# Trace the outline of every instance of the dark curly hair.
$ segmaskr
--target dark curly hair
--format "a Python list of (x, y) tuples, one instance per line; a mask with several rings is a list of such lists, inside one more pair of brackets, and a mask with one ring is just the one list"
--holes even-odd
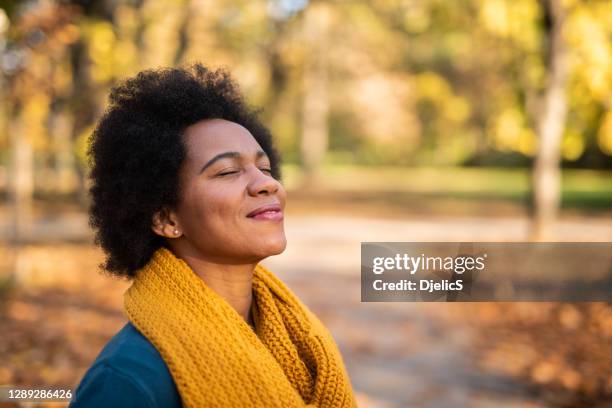
[(176, 207), (180, 193), (179, 171), (186, 156), (186, 148), (182, 135), (186, 127), (206, 119), (223, 119), (237, 123), (249, 130), (270, 159), (273, 178), (280, 179), (279, 157), (273, 145), (271, 134), (258, 118), (258, 112), (247, 105), (227, 71), (220, 69), (212, 71), (197, 62), (189, 68), (167, 68), (143, 71), (114, 87), (110, 93), (108, 107), (91, 135), (88, 153), (90, 164), (91, 194), (90, 225), (96, 232), (95, 241), (105, 252), (107, 260), (100, 266), (111, 274), (130, 278), (148, 262), (154, 252), (164, 244), (164, 239), (151, 230), (152, 217), (156, 212)]

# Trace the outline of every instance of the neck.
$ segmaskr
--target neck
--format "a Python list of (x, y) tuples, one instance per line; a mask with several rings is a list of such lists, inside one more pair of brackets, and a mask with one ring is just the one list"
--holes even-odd
[(190, 267), (206, 284), (210, 288), (223, 298), (243, 317), (248, 324), (253, 325), (253, 319), (251, 314), (252, 296), (252, 290), (253, 270), (257, 264), (222, 264), (211, 262), (197, 255), (187, 253), (175, 252), (175, 254), (186, 262)]

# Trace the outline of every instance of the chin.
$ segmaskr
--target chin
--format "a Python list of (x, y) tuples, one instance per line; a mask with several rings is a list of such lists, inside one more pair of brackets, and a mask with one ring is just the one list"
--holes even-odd
[(271, 240), (265, 243), (258, 252), (262, 258), (262, 259), (270, 256), (277, 255), (281, 253), (285, 250), (287, 243), (286, 239), (284, 237), (281, 239), (277, 239)]

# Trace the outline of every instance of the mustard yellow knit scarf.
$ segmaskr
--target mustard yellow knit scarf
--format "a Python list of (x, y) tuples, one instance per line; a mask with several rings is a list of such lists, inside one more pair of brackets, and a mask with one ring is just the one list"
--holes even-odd
[(149, 263), (137, 273), (132, 284), (123, 297), (127, 316), (136, 327), (159, 351), (175, 382), (185, 407), (348, 407), (356, 406), (349, 379), (340, 354), (331, 335), (323, 325), (295, 296), (283, 283), (260, 264), (254, 270), (253, 283), (255, 332), (231, 305), (206, 285), (183, 260), (176, 258), (169, 249), (161, 248), (153, 256)]

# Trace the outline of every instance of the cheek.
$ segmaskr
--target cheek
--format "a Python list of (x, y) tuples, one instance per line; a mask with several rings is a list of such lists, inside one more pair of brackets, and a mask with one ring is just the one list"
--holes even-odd
[(196, 227), (198, 232), (205, 232), (217, 234), (221, 233), (225, 227), (234, 222), (240, 213), (240, 197), (236, 192), (226, 188), (212, 188), (208, 188), (194, 189), (186, 198), (189, 200), (185, 202), (185, 220), (189, 223), (188, 227)]
[(283, 185), (284, 184), (279, 184), (277, 195), (281, 201), (283, 205), (283, 208), (286, 203), (287, 195), (287, 193)]

